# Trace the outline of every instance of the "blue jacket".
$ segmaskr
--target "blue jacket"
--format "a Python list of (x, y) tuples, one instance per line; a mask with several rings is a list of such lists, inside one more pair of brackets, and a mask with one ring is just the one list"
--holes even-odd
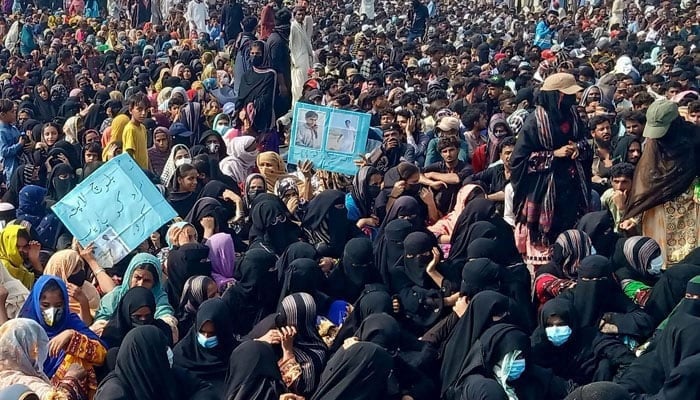
[(20, 132), (16, 127), (0, 122), (0, 159), (4, 166), (4, 170), (5, 182), (9, 182), (14, 171), (19, 164), (19, 158), (23, 150), (23, 146), (19, 142)]

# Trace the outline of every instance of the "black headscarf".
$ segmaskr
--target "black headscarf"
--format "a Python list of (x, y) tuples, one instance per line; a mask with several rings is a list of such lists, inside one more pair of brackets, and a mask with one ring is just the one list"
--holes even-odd
[(478, 293), (484, 290), (491, 290), (498, 291), (500, 288), (500, 283), (505, 271), (501, 266), (486, 258), (478, 258), (467, 262), (462, 270), (462, 279), (460, 289), (460, 294), (472, 298)]
[(207, 276), (211, 276), (211, 264), (208, 260), (209, 252), (209, 248), (198, 243), (188, 243), (176, 248), (172, 249), (169, 253), (166, 261), (168, 277), (167, 283), (165, 288), (168, 295), (169, 302), (173, 307), (177, 307), (182, 296), (182, 292), (186, 282), (191, 277), (200, 275)]
[(387, 391), (387, 380), (393, 366), (392, 356), (384, 349), (375, 343), (358, 342), (346, 349), (339, 350), (329, 361), (327, 367), (324, 371), (317, 389), (310, 400), (351, 400), (382, 399), (386, 397)]
[(232, 352), (230, 359), (230, 366), (226, 378), (226, 399), (241, 400), (267, 400), (278, 399), (281, 394), (286, 392), (277, 363), (278, 358), (275, 354), (271, 345), (260, 341), (251, 340), (243, 343)]
[(474, 240), (481, 238), (493, 241), (497, 238), (497, 230), (496, 226), (489, 222), (484, 220), (473, 222), (469, 227), (464, 226), (461, 230), (457, 230), (451, 239), (451, 245), (448, 260), (449, 261), (456, 264), (462, 264), (469, 259), (469, 247)]
[[(154, 325), (160, 329), (167, 337), (171, 337), (171, 329), (164, 321), (154, 319), (156, 305), (154, 296), (151, 290), (139, 286), (129, 289), (120, 301), (116, 311), (105, 327), (100, 338), (106, 343), (109, 348), (119, 347), (125, 335), (134, 328), (140, 325)], [(142, 322), (135, 322), (132, 318), (132, 314), (142, 307), (148, 307), (151, 312), (150, 319)]]
[(379, 174), (378, 170), (371, 166), (362, 166), (353, 179), (353, 184), (351, 188), (350, 194), (360, 213), (361, 218), (371, 217), (373, 211), (373, 203), (378, 193), (371, 193), (369, 182), (372, 175)]
[(182, 290), (182, 294), (178, 305), (175, 309), (178, 320), (178, 326), (179, 332), (185, 333), (189, 331), (193, 324), (196, 317), (196, 313), (201, 304), (208, 299), (208, 291), (209, 287), (217, 284), (210, 276), (192, 276), (186, 281)]
[[(74, 170), (69, 164), (61, 163), (54, 167), (52, 171), (49, 173), (47, 181), (47, 198), (56, 201), (60, 200), (76, 186), (76, 178)], [(62, 175), (68, 175), (65, 179), (58, 177)]]
[(383, 234), (377, 238), (377, 244), (374, 251), (375, 259), (375, 264), (378, 269), (384, 283), (388, 288), (390, 284), (390, 271), (396, 264), (403, 255), (403, 242), (407, 235), (412, 232), (413, 228), (412, 224), (408, 221), (403, 219), (397, 219), (387, 224)]
[(279, 298), (279, 304), (286, 296), (296, 293), (308, 293), (312, 295), (318, 307), (319, 313), (323, 314), (327, 311), (329, 300), (327, 296), (319, 291), (324, 279), (323, 273), (316, 260), (308, 258), (295, 258), (285, 270), (281, 283), (281, 292)]
[(441, 370), (442, 394), (444, 394), (451, 385), (455, 384), (461, 372), (467, 365), (466, 357), (473, 345), (485, 330), (494, 324), (493, 317), (504, 316), (509, 310), (509, 299), (505, 296), (492, 290), (487, 290), (475, 295), (469, 303), (466, 313), (459, 321), (452, 332), (446, 344)]
[(654, 320), (657, 324), (667, 317), (685, 295), (687, 285), (692, 278), (700, 274), (700, 266), (689, 264), (676, 264), (664, 272), (654, 286), (645, 305), (645, 310)]
[(352, 336), (359, 327), (363, 320), (370, 315), (378, 313), (392, 313), (392, 299), (385, 286), (377, 284), (367, 285), (358, 299), (353, 305), (353, 310), (349, 313), (338, 332), (331, 348), (331, 353), (335, 353), (342, 345), (344, 340)]
[[(46, 101), (39, 95), (38, 91), (39, 85), (34, 88), (33, 101), (34, 107), (36, 110), (36, 116), (44, 123), (52, 121), (55, 117), (57, 108), (51, 100), (50, 96)], [(47, 92), (49, 91), (49, 88), (42, 85), (40, 86), (44, 86)]]
[[(200, 306), (196, 316), (196, 322), (187, 334), (173, 349), (174, 357), (174, 364), (188, 370), (201, 379), (211, 382), (223, 382), (229, 367), (230, 356), (236, 345), (231, 320), (233, 316), (223, 300), (216, 298), (204, 301)], [(216, 336), (218, 340), (218, 345), (210, 349), (206, 349), (199, 344), (197, 337), (201, 328), (207, 322), (211, 322), (214, 326)]]
[(224, 232), (228, 230), (227, 213), (226, 208), (217, 199), (210, 197), (203, 197), (196, 201), (194, 205), (187, 215), (185, 220), (194, 226), (197, 231), (199, 238), (203, 237), (204, 229), (199, 221), (206, 217), (213, 217), (216, 223), (216, 232)]
[(373, 314), (364, 319), (354, 336), (361, 341), (375, 343), (391, 353), (395, 353), (399, 346), (401, 331), (400, 325), (393, 317), (386, 313)]
[(612, 156), (612, 160), (613, 164), (625, 162), (629, 163), (628, 158), (628, 150), (631, 144), (635, 142), (641, 144), (641, 140), (635, 136), (629, 135), (625, 135), (618, 140), (615, 146)]
[(397, 219), (403, 219), (409, 221), (412, 225), (413, 231), (420, 230), (425, 228), (419, 203), (413, 196), (401, 196), (395, 200), (390, 209), (388, 209), (379, 231), (379, 235), (381, 236), (389, 223)]
[(317, 260), (317, 253), (315, 248), (307, 242), (300, 242), (302, 241), (293, 243), (287, 247), (277, 260), (276, 267), (280, 282), (284, 281), (284, 276), (291, 263), (297, 259), (303, 258)]
[(249, 237), (252, 248), (256, 244), (263, 246), (276, 254), (280, 254), (292, 243), (299, 241), (300, 231), (297, 225), (292, 221), (292, 217), (284, 204), (280, 199), (274, 196), (261, 194), (256, 197), (250, 214), (252, 225), (249, 233)]
[(427, 265), (433, 257), (432, 254), (427, 255), (433, 248), (435, 244), (435, 240), (426, 233), (422, 232), (413, 232), (407, 236), (404, 242), (403, 268), (400, 267), (413, 284), (420, 286), (424, 286), (425, 276), (425, 269)]
[(576, 225), (576, 229), (580, 230), (587, 234), (591, 240), (592, 244), (595, 248), (597, 253), (606, 257), (611, 257), (614, 252), (614, 247), (617, 240), (620, 236), (614, 232), (614, 221), (610, 212), (606, 211), (593, 212), (585, 214)]
[(156, 326), (142, 326), (133, 329), (127, 333), (122, 342), (117, 357), (115, 370), (104, 379), (98, 388), (95, 398), (111, 398), (109, 392), (112, 385), (119, 387), (123, 393), (129, 394), (128, 399), (156, 399), (176, 400), (182, 398), (178, 391), (178, 385), (169, 365), (166, 349), (168, 344), (165, 336)]
[(324, 190), (315, 197), (308, 203), (307, 212), (302, 222), (302, 226), (310, 240), (316, 247), (320, 255), (324, 256), (337, 258), (341, 255), (348, 236), (350, 224), (347, 217), (347, 210), (345, 207), (345, 196), (343, 192), (336, 190)]
[(254, 248), (247, 251), (244, 255), (237, 269), (240, 276), (239, 282), (225, 291), (223, 297), (233, 314), (237, 315), (236, 322), (237, 333), (245, 334), (266, 315), (271, 314), (276, 308), (279, 291), (279, 287), (275, 268), (276, 256), (262, 249)]
[(340, 263), (339, 268), (335, 268), (330, 274), (328, 278), (328, 282), (327, 293), (331, 296), (342, 299), (351, 303), (356, 301), (366, 284), (379, 282), (380, 278), (374, 263), (372, 247), (372, 243), (367, 237), (361, 238), (354, 238), (348, 241), (345, 247)]
[(470, 243), (467, 249), (467, 259), (470, 260), (478, 258), (487, 258), (493, 260), (497, 258), (500, 250), (497, 242), (492, 239), (484, 238), (477, 238)]

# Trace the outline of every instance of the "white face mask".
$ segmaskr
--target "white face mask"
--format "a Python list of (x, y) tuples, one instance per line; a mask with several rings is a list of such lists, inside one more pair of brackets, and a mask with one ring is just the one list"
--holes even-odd
[(594, 246), (591, 246), (590, 253), (590, 255), (596, 255), (597, 253), (597, 252)]
[(180, 158), (182, 159), (175, 160), (175, 166), (178, 167), (185, 164), (191, 164), (192, 160), (191, 158)]
[(648, 273), (652, 275), (657, 275), (661, 273), (661, 269), (663, 265), (664, 261), (662, 256), (661, 255), (656, 258), (652, 259), (649, 264)]

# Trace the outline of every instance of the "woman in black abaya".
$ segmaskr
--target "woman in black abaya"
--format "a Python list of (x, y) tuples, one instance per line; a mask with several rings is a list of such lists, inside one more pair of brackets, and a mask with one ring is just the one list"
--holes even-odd
[(280, 282), (284, 282), (284, 276), (292, 262), (301, 258), (317, 260), (318, 258), (317, 253), (314, 247), (308, 243), (299, 241), (289, 245), (279, 257), (276, 263), (276, 267)]
[(289, 264), (284, 273), (281, 282), (281, 292), (279, 298), (279, 304), (286, 296), (296, 293), (307, 293), (312, 295), (317, 306), (317, 310), (320, 315), (326, 315), (331, 305), (331, 298), (320, 291), (324, 277), (322, 270), (320, 269), (317, 261), (309, 258), (297, 258)]
[(168, 278), (165, 288), (168, 295), (169, 302), (175, 310), (178, 306), (182, 296), (182, 292), (186, 282), (190, 278), (196, 276), (211, 276), (211, 264), (208, 260), (209, 254), (209, 248), (198, 243), (188, 243), (170, 250), (166, 263)]
[(182, 400), (195, 398), (205, 400), (212, 400), (220, 398), (210, 385), (198, 379), (185, 370), (178, 367), (170, 367), (168, 354), (169, 350), (166, 338), (156, 326), (141, 326), (130, 331), (124, 339), (118, 353), (115, 370), (111, 373), (100, 383), (94, 400), (153, 400), (157, 399), (170, 400)]
[(292, 221), (292, 217), (284, 203), (278, 198), (272, 195), (264, 194), (256, 196), (250, 216), (252, 224), (249, 233), (250, 246), (249, 249), (263, 249), (268, 252), (277, 255), (282, 254), (289, 245), (298, 241), (301, 234), (299, 227)]
[(555, 298), (544, 304), (539, 315), (539, 324), (531, 337), (533, 349), (532, 354), (533, 362), (545, 368), (550, 368), (557, 375), (581, 385), (596, 381), (602, 381), (611, 380), (616, 373), (630, 365), (636, 358), (626, 345), (617, 337), (600, 333), (597, 327), (580, 328), (577, 324), (577, 320), (571, 305), (567, 300), (560, 298)]
[(120, 301), (117, 310), (104, 328), (102, 333), (101, 338), (110, 349), (117, 348), (122, 344), (122, 341), (128, 332), (138, 326), (147, 325), (153, 325), (159, 328), (168, 339), (172, 338), (172, 332), (170, 326), (160, 319), (154, 319), (156, 304), (152, 291), (143, 287), (138, 286), (129, 289)]
[(239, 334), (246, 334), (262, 319), (267, 315), (273, 313), (277, 306), (278, 295), (280, 291), (275, 268), (276, 256), (263, 249), (256, 248), (248, 250), (243, 257), (237, 270), (240, 275), (238, 283), (225, 291), (222, 298), (227, 304), (233, 315), (237, 315), (234, 330)]
[(260, 341), (251, 340), (243, 343), (234, 350), (231, 355), (225, 382), (227, 388), (225, 392), (225, 399), (242, 400), (277, 400), (286, 390), (277, 363), (277, 358), (270, 344)]
[(386, 399), (389, 392), (387, 382), (393, 367), (393, 361), (391, 355), (379, 345), (367, 342), (358, 342), (353, 344), (348, 348), (343, 348), (334, 355), (323, 372), (319, 385), (311, 400), (355, 400)]
[(351, 303), (355, 302), (367, 283), (379, 283), (380, 279), (374, 264), (372, 249), (372, 242), (367, 238), (354, 238), (347, 242), (343, 255), (338, 265), (331, 271), (326, 280), (324, 292), (335, 299), (341, 299)]
[(180, 342), (173, 348), (174, 358), (174, 365), (185, 369), (202, 380), (211, 384), (219, 394), (224, 391), (224, 384), (232, 352), (237, 344), (234, 338), (233, 328), (231, 322), (232, 314), (222, 299), (209, 299), (201, 304), (196, 317), (196, 321), (192, 328)]
[(379, 236), (374, 250), (375, 264), (383, 282), (389, 288), (391, 288), (390, 272), (403, 255), (403, 242), (408, 235), (413, 231), (413, 226), (409, 221), (402, 219), (397, 219), (387, 224), (386, 228), (383, 235)]
[(310, 243), (315, 246), (320, 256), (324, 257), (339, 258), (342, 256), (344, 247), (348, 239), (354, 236), (357, 232), (347, 218), (347, 210), (345, 207), (345, 195), (341, 192), (337, 190), (324, 190), (311, 200), (308, 205), (306, 214), (302, 223), (302, 227)]

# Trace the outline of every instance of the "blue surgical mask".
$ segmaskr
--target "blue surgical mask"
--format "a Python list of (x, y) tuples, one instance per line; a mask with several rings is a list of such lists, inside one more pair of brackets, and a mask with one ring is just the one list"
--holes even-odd
[(560, 346), (567, 342), (571, 335), (572, 331), (570, 327), (565, 325), (566, 326), (556, 326), (546, 327), (545, 329), (548, 340), (555, 346)]
[(664, 261), (662, 256), (660, 254), (660, 256), (651, 260), (649, 265), (648, 272), (651, 275), (657, 275), (661, 273), (661, 269), (663, 265)]
[(517, 359), (512, 362), (511, 367), (509, 371), (507, 380), (512, 381), (517, 380), (524, 372), (526, 367), (526, 363), (525, 359)]
[(217, 125), (215, 129), (219, 134), (223, 136), (224, 135), (231, 129), (230, 126), (226, 125)]
[(209, 349), (216, 347), (218, 344), (218, 338), (215, 336), (209, 337), (205, 337), (202, 333), (198, 333), (197, 338), (199, 345), (200, 345), (204, 348)]
[(172, 368), (174, 359), (174, 355), (172, 349), (169, 347), (167, 347), (167, 356), (170, 368)]

